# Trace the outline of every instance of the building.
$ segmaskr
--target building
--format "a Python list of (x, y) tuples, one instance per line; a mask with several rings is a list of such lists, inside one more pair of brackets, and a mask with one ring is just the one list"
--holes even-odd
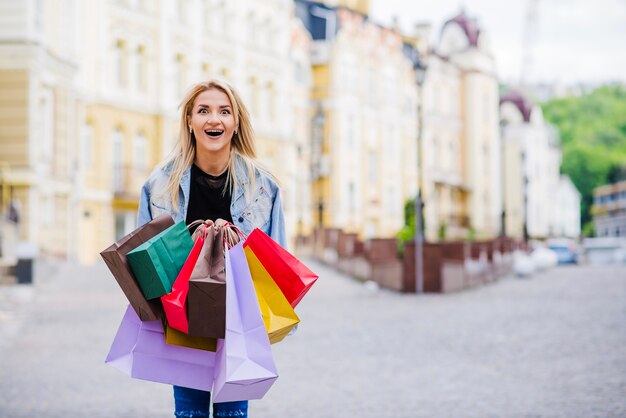
[(580, 195), (568, 177), (560, 175), (561, 153), (558, 134), (555, 128), (544, 121), (541, 109), (520, 92), (512, 91), (503, 95), (500, 100), (502, 137), (504, 162), (503, 167), (506, 234), (518, 238), (544, 239), (558, 237), (577, 238), (580, 234)]
[(581, 202), (581, 195), (569, 177), (565, 175), (561, 175), (559, 181), (556, 196), (556, 204), (554, 210), (552, 236), (567, 238), (578, 239), (581, 234), (581, 212), (580, 208)]
[(99, 258), (98, 252), (134, 228), (140, 187), (156, 164), (172, 150), (179, 128), (178, 102), (193, 83), (215, 77), (227, 80), (237, 87), (248, 105), (257, 137), (257, 154), (262, 163), (276, 175), (283, 188), (288, 237), (312, 229), (308, 171), (310, 154), (308, 104), (311, 81), (309, 57), (310, 36), (295, 19), (293, 0), (274, 0), (229, 2), (224, 0), (96, 0), (88, 2), (61, 0), (19, 2), (0, 0), (3, 9), (0, 52), (0, 88), (6, 121), (0, 133), (3, 190), (17, 202), (23, 214), (18, 238), (36, 242), (44, 253), (91, 263)]
[(594, 202), (592, 207), (593, 221), (596, 237), (626, 237), (626, 179), (619, 182), (598, 187), (593, 190), (593, 194)]
[[(24, 240), (39, 243), (40, 254), (56, 256), (78, 251), (81, 245), (75, 223), (77, 218), (75, 189), (78, 181), (79, 161), (77, 151), (80, 105), (74, 81), (78, 73), (78, 63), (75, 58), (77, 46), (76, 1), (51, 0), (45, 3), (45, 10), (41, 1), (20, 1), (1, 0), (0, 8), (3, 12), (0, 17), (0, 161), (2, 197), (0, 231), (2, 239), (2, 258), (14, 259), (15, 242)], [(11, 225), (5, 221), (9, 207), (14, 213), (10, 216), (20, 222)]]
[[(314, 218), (318, 226), (337, 227), (360, 234), (362, 238), (395, 236), (402, 227), (404, 202), (414, 197), (417, 190), (417, 90), (411, 61), (403, 54), (403, 40), (399, 33), (371, 22), (367, 16), (367, 2), (335, 2), (335, 7), (316, 2), (297, 0), (295, 11), (313, 37), (311, 61), (313, 72), (312, 113), (313, 202), (315, 213)], [(359, 7), (355, 10), (347, 3), (354, 3)]]
[(280, 175), (287, 229), (290, 237), (308, 235), (312, 233), (314, 225), (314, 207), (312, 203), (311, 181), (311, 126), (312, 122), (310, 101), (313, 79), (311, 64), (311, 48), (312, 40), (310, 34), (299, 19), (293, 18), (292, 23), (290, 52), (289, 60), (292, 67), (290, 72), (289, 107), (292, 117), (284, 119), (290, 125), (288, 137), (293, 144), (288, 143), (280, 149), (283, 154), (278, 157), (279, 163), (274, 165), (275, 169), (281, 168), (285, 170)]
[[(463, 12), (444, 23), (438, 41), (426, 57), (427, 70), (423, 84), (423, 125), (421, 143), (421, 187), (424, 201), (425, 235), (428, 240), (477, 238), (482, 239), (491, 238), (498, 235), (501, 229), (502, 191), (500, 175), (501, 150), (498, 123), (498, 82), (495, 72), (495, 65), (486, 34), (474, 19)], [(418, 33), (417, 43), (429, 33)]]

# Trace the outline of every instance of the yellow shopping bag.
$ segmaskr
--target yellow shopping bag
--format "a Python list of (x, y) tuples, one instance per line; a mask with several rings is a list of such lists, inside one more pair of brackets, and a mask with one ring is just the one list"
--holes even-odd
[(276, 283), (254, 253), (249, 247), (245, 247), (245, 252), (260, 308), (263, 319), (271, 344), (281, 341), (300, 321), (294, 310)]
[(166, 344), (186, 347), (215, 352), (217, 347), (217, 339), (208, 337), (203, 337), (191, 336), (175, 329), (164, 323), (164, 331)]

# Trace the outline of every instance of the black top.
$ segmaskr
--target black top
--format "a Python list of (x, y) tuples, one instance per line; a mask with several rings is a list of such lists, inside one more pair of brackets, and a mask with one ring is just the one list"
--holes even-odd
[(186, 218), (187, 225), (196, 220), (205, 220), (210, 219), (214, 221), (220, 218), (232, 222), (232, 217), (230, 212), (231, 194), (228, 188), (224, 194), (228, 170), (218, 176), (209, 175), (193, 164), (191, 168), (191, 174), (189, 203)]

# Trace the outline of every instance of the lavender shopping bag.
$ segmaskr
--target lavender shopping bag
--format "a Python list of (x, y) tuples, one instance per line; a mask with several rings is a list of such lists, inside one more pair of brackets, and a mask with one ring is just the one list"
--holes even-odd
[(162, 322), (158, 321), (141, 321), (130, 305), (126, 311), (105, 362), (134, 378), (210, 391), (214, 380), (214, 372), (215, 353), (209, 351), (165, 344)]
[(263, 321), (243, 247), (243, 241), (226, 252), (226, 332), (224, 340), (218, 340), (215, 365), (215, 381), (213, 391), (214, 402), (260, 399), (265, 395), (278, 376), (271, 350), (269, 338)]

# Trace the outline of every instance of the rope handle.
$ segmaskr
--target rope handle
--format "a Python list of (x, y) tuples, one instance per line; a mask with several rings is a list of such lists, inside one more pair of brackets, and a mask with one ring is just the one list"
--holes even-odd
[(199, 234), (202, 234), (205, 239), (206, 237), (208, 228), (213, 226), (214, 222), (211, 220), (196, 220), (189, 224), (187, 227), (190, 231), (193, 227), (197, 227), (192, 234), (192, 238), (194, 242), (198, 239)]
[(215, 223), (214, 227), (218, 229), (222, 228), (224, 232), (223, 236), (225, 244), (230, 248), (234, 247), (238, 243), (243, 239), (245, 240), (246, 238), (245, 234), (237, 227), (231, 222), (226, 221), (222, 219), (218, 219)]
[(194, 221), (188, 225), (188, 229), (196, 228), (192, 235), (192, 239), (195, 241), (201, 232), (206, 238), (207, 231), (210, 226), (217, 230), (223, 229), (223, 242), (229, 249), (233, 247), (242, 240), (247, 239), (247, 236), (236, 226), (232, 223), (220, 218), (215, 221), (209, 220), (198, 220)]

